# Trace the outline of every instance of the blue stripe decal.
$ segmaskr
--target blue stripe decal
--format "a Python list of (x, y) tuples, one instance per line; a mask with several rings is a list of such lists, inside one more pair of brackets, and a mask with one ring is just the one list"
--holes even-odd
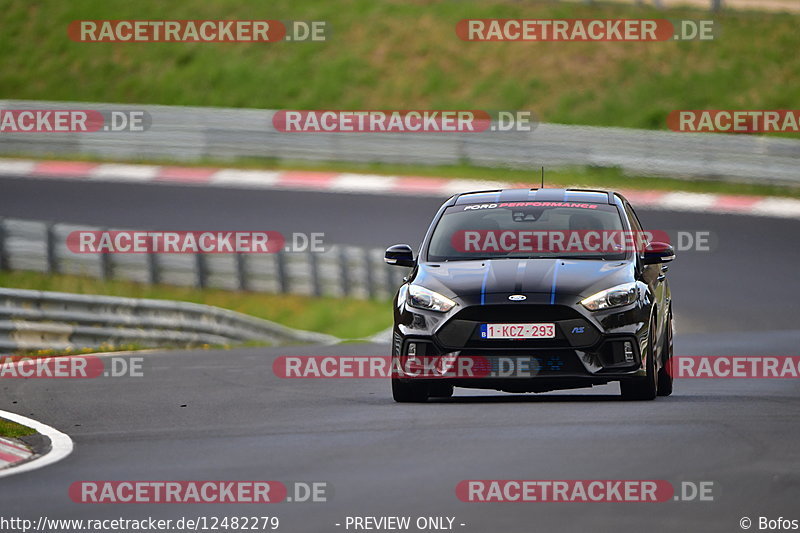
[[(554, 265), (553, 280), (551, 290), (551, 294), (550, 303), (552, 306), (555, 302), (557, 282), (558, 269), (559, 265), (558, 259)], [(563, 202), (567, 202), (568, 191), (564, 190), (562, 200)]]
[(486, 284), (489, 273), (490, 267), (491, 269), (491, 264), (487, 262), (486, 265), (486, 270), (482, 283), (481, 290), (481, 294), (480, 305), (484, 305), (485, 303), (485, 296)]
[(557, 282), (557, 277), (559, 261), (557, 261), (554, 265), (553, 281), (552, 282), (551, 293), (550, 304), (553, 305), (555, 301)]
[(518, 263), (516, 275), (514, 293), (522, 293), (522, 286), (525, 272), (527, 268), (528, 262), (527, 260), (523, 260)]

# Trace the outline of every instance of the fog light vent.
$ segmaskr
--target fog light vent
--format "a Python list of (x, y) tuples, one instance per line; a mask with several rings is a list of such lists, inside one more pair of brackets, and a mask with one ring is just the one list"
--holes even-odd
[(628, 362), (633, 362), (634, 360), (634, 353), (632, 343), (628, 341), (624, 342), (624, 353), (625, 361)]

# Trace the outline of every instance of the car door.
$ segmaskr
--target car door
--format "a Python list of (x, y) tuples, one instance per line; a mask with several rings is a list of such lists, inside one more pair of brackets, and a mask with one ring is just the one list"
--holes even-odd
[[(661, 339), (663, 333), (667, 309), (666, 295), (668, 295), (666, 273), (668, 266), (664, 264), (642, 265), (641, 259), (641, 251), (637, 251), (637, 269), (641, 274), (641, 280), (648, 285), (652, 294), (654, 295), (657, 318), (657, 326), (656, 339)], [(632, 231), (637, 232), (636, 235), (644, 231), (638, 217), (630, 204), (626, 201), (624, 204), (626, 214), (630, 222)]]

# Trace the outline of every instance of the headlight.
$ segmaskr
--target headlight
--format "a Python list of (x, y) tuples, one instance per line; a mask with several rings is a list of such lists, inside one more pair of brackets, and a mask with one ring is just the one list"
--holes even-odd
[(637, 282), (630, 282), (613, 287), (597, 293), (582, 300), (581, 304), (589, 310), (594, 311), (618, 307), (630, 304), (636, 301), (638, 294)]
[(410, 285), (408, 288), (407, 302), (409, 306), (421, 309), (442, 312), (446, 312), (452, 309), (456, 304), (454, 301), (440, 294), (420, 286)]

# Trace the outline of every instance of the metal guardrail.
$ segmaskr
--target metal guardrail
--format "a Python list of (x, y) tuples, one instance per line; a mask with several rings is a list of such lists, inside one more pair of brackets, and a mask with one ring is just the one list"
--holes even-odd
[(541, 124), (532, 132), (430, 133), (282, 133), (273, 128), (271, 110), (130, 105), (0, 100), (0, 109), (91, 109), (106, 111), (126, 109), (146, 110), (152, 118), (152, 127), (145, 132), (43, 133), (3, 133), (0, 137), (0, 154), (39, 156), (85, 156), (121, 160), (155, 159), (189, 161), (208, 159), (222, 161), (240, 158), (397, 163), (433, 165), (472, 164), (477, 166), (528, 169), (567, 166), (619, 167), (633, 174), (687, 178), (699, 177), (732, 181), (798, 185), (800, 181), (800, 140), (744, 135), (697, 134), (631, 129)]
[(72, 252), (67, 246), (67, 236), (73, 231), (100, 231), (104, 228), (14, 219), (0, 219), (0, 270), (23, 270), (54, 274), (73, 274), (105, 279), (117, 279), (149, 284), (162, 284), (274, 293), (291, 293), (318, 296), (350, 297), (361, 299), (389, 299), (402, 281), (404, 269), (387, 265), (383, 261), (384, 250), (352, 246), (327, 246), (324, 252), (279, 252), (268, 254), (80, 254)]
[[(67, 247), (67, 235), (76, 230), (99, 231), (97, 227), (14, 219), (0, 219), (0, 270), (16, 270), (83, 275), (97, 278), (126, 280), (149, 284), (159, 283), (188, 286), (361, 298), (390, 298), (401, 281), (403, 269), (390, 267), (383, 262), (383, 250), (350, 246), (331, 246), (323, 252), (279, 252), (271, 254), (76, 254)], [(295, 330), (274, 323), (216, 307), (185, 302), (84, 295), (0, 288), (0, 353), (39, 349), (94, 348), (104, 345), (179, 346), (222, 345), (253, 341), (272, 344), (292, 342), (331, 343), (339, 340), (331, 336)]]
[(194, 347), (204, 345), (224, 345), (254, 341), (272, 344), (305, 342), (332, 343), (339, 340), (328, 335), (290, 329), (275, 323), (228, 310), (206, 305), (175, 301), (128, 298), (0, 288), (0, 353), (11, 353), (25, 350), (81, 348), (132, 344), (157, 347), (170, 346)]

